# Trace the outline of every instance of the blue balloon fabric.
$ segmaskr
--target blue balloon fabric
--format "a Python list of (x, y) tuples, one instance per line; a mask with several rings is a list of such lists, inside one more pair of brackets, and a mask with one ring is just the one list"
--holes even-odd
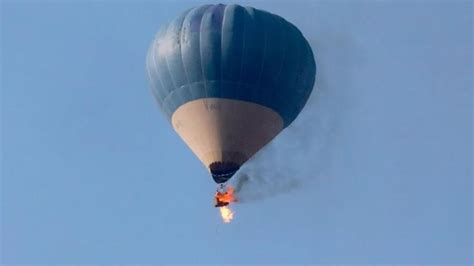
[(304, 106), (313, 88), (316, 74), (316, 66), (312, 50), (308, 42), (296, 27), (281, 17), (255, 8), (236, 5), (225, 5), (219, 4), (195, 7), (183, 13), (159, 31), (148, 52), (147, 59), (147, 71), (153, 93), (163, 113), (170, 119), (176, 109), (187, 102), (204, 98), (224, 98), (256, 103), (272, 109), (281, 116), (286, 127), (295, 119)]

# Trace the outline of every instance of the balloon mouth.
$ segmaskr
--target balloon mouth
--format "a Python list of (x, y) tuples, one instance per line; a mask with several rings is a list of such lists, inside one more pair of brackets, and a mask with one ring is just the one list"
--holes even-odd
[(218, 184), (227, 182), (235, 173), (239, 170), (240, 166), (239, 164), (232, 162), (214, 162), (209, 165), (209, 169), (214, 180)]

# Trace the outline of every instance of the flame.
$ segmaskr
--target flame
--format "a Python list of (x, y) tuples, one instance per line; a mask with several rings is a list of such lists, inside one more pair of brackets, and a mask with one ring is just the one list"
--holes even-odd
[(234, 214), (231, 209), (227, 206), (224, 206), (219, 208), (220, 212), (222, 218), (224, 223), (230, 223), (232, 221)]
[(222, 192), (217, 192), (215, 196), (216, 200), (220, 202), (230, 203), (236, 201), (234, 194), (234, 188), (229, 186), (226, 192), (220, 193)]
[(216, 204), (222, 204), (215, 207), (219, 206), (219, 210), (223, 221), (225, 222), (223, 223), (230, 223), (233, 218), (234, 214), (232, 210), (227, 205), (233, 202), (236, 202), (236, 199), (234, 195), (234, 188), (232, 187), (228, 187), (226, 192), (225, 190), (224, 192), (218, 190), (218, 192), (216, 192), (215, 198)]

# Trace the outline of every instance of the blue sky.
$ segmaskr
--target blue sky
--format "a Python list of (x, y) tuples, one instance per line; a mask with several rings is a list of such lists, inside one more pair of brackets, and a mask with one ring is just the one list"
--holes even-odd
[[(70, 263), (122, 264), (195, 263), (421, 263), (472, 264), (472, 57), (472, 2), (327, 2), (299, 1), (295, 2), (245, 1), (239, 3), (275, 12), (298, 26), (313, 46), (318, 67), (316, 86), (309, 103), (295, 122), (242, 169), (243, 173), (262, 176), (267, 180), (296, 180), (298, 188), (234, 206), (235, 218), (231, 224), (222, 224), (216, 209), (211, 206), (215, 187), (206, 170), (174, 132), (154, 103), (147, 84), (144, 64), (147, 48), (159, 27), (186, 9), (204, 2), (110, 2), (106, 1), (48, 2), (3, 1), (1, 5), (2, 170), (1, 179), (1, 259), (4, 264), (27, 263), (59, 264)], [(272, 183), (257, 185), (264, 191)]]

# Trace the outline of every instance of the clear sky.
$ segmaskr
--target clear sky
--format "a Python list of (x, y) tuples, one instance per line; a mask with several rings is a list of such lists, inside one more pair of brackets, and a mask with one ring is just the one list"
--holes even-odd
[(174, 132), (154, 103), (146, 81), (145, 56), (148, 46), (159, 27), (186, 9), (202, 2), (140, 2), (76, 1), (27, 2), (2, 0), (1, 23), (2, 156), (1, 175), (1, 259), (4, 264), (27, 263), (114, 263), (118, 264), (183, 262), (188, 263), (425, 263), (472, 264), (472, 107), (473, 72), (472, 1), (423, 2), (407, 1), (403, 3), (386, 2), (246, 1), (240, 3), (276, 13), (298, 26), (314, 47), (318, 69), (316, 86), (309, 103), (295, 123), (247, 164), (243, 172), (264, 177), (269, 183), (258, 184), (255, 189), (264, 191), (277, 180), (296, 180), (297, 188), (233, 206), (236, 219), (230, 224), (223, 224), (211, 201), (215, 186), (206, 170)]

